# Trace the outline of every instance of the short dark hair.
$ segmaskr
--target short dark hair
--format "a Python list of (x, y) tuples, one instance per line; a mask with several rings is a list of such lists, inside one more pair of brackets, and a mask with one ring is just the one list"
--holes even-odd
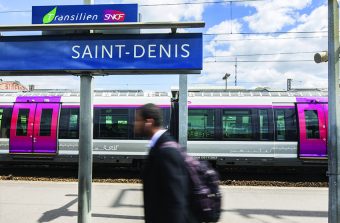
[(162, 112), (160, 108), (156, 105), (152, 103), (147, 103), (138, 109), (139, 113), (143, 119), (144, 120), (149, 119), (153, 119), (154, 121), (154, 126), (156, 127), (160, 127), (162, 124), (163, 119), (162, 116)]

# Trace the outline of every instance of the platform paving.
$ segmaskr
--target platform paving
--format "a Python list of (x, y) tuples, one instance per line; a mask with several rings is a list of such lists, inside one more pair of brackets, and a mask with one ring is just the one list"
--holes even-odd
[[(231, 223), (327, 223), (328, 209), (328, 188), (284, 188), (262, 187), (229, 187), (222, 187), (223, 195), (223, 214), (220, 222)], [(40, 223), (44, 222), (53, 223), (77, 223), (77, 183), (43, 182), (0, 181), (0, 223)], [(143, 217), (142, 186), (137, 184), (113, 184), (93, 183), (92, 223), (139, 223), (144, 222)]]

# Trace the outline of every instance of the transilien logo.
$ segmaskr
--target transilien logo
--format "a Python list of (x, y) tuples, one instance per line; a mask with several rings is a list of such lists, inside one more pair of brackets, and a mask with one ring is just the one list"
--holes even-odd
[(57, 7), (54, 8), (43, 17), (43, 24), (47, 24), (52, 22), (54, 19), (56, 15), (57, 9)]

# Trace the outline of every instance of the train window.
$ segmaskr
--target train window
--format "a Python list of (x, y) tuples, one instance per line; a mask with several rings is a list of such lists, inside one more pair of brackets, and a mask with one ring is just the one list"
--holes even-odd
[(62, 108), (61, 111), (59, 125), (59, 138), (66, 139), (78, 139), (79, 137), (79, 109), (75, 108)]
[(188, 115), (188, 139), (213, 139), (214, 137), (214, 132), (215, 128), (214, 124), (215, 120), (214, 114), (214, 110), (189, 110)]
[(163, 126), (165, 129), (169, 129), (170, 122), (169, 118), (170, 120), (170, 110), (168, 109), (162, 109), (163, 121)]
[(18, 118), (17, 120), (16, 133), (17, 136), (27, 136), (28, 118), (30, 110), (31, 109), (19, 109)]
[(297, 139), (297, 132), (296, 117), (295, 110), (293, 109), (276, 109), (274, 110), (275, 118), (275, 139), (278, 141), (296, 141)]
[(252, 118), (251, 111), (249, 110), (224, 110), (223, 115), (223, 139), (228, 140), (252, 140)]
[(129, 130), (128, 121), (128, 109), (95, 109), (95, 124), (94, 122), (95, 127), (94, 136), (95, 138), (110, 139), (115, 139), (128, 138), (128, 128)]
[(287, 109), (285, 110), (286, 128), (286, 135), (287, 141), (297, 141), (297, 122), (296, 116), (295, 109)]
[(12, 113), (12, 108), (1, 108), (0, 111), (0, 128), (1, 126), (0, 134), (0, 138), (9, 138), (10, 134), (10, 125)]
[(260, 108), (259, 113), (259, 136), (260, 140), (269, 140), (270, 138), (269, 129), (269, 125), (268, 110), (261, 110)]
[(285, 131), (285, 123), (284, 112), (283, 110), (279, 110), (275, 112), (276, 122), (276, 139), (280, 141), (284, 141), (285, 139), (286, 132)]
[(52, 117), (53, 109), (42, 109), (40, 124), (40, 136), (50, 136), (51, 134), (51, 127)]
[(306, 129), (306, 135), (308, 139), (318, 139), (320, 138), (319, 125), (318, 113), (317, 110), (305, 110), (304, 113), (305, 113)]

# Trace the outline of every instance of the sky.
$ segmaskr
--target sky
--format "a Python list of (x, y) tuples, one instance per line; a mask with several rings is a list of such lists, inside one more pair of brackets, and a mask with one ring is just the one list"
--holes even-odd
[[(229, 72), (228, 87), (235, 86), (247, 89), (253, 89), (259, 87), (268, 87), (278, 90), (286, 90), (287, 79), (292, 79), (292, 88), (327, 88), (327, 63), (317, 64), (313, 61), (314, 53), (327, 50), (327, 0), (296, 0), (292, 1), (274, 0), (259, 0), (230, 2), (222, 0), (172, 0), (177, 5), (167, 5), (171, 1), (159, 0), (143, 0), (139, 1), (123, 0), (112, 1), (108, 0), (94, 0), (94, 4), (110, 4), (137, 3), (142, 22), (173, 21), (202, 21), (206, 23), (205, 28), (186, 30), (179, 30), (179, 32), (203, 32), (203, 69), (201, 74), (193, 74), (188, 76), (188, 87), (225, 86), (225, 80), (222, 79), (225, 74)], [(114, 90), (119, 89), (154, 91), (170, 91), (171, 87), (178, 86), (178, 75), (114, 75), (94, 77), (94, 88), (98, 90)], [(31, 7), (47, 5), (72, 5), (83, 4), (83, 0), (0, 0), (0, 25), (31, 24)], [(62, 76), (16, 77), (0, 77), (4, 80), (17, 80), (26, 86), (33, 84), (37, 88), (60, 89), (79, 89), (80, 83), (80, 78), (76, 76)], [(165, 33), (169, 30), (160, 30)], [(8, 33), (3, 35), (14, 35)]]

